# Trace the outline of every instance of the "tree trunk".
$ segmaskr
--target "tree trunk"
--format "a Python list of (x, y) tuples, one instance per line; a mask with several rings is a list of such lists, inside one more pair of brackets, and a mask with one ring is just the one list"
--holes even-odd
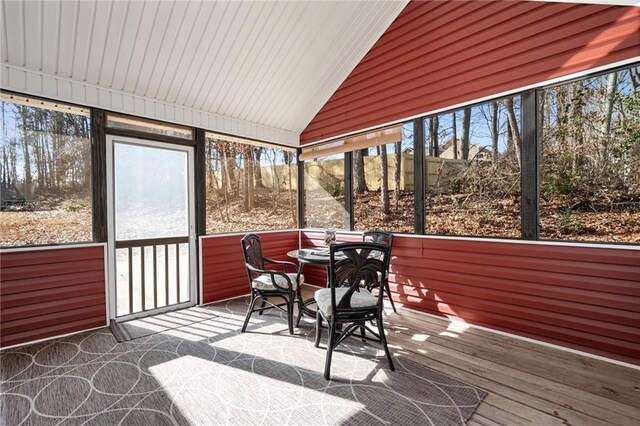
[(402, 156), (402, 142), (396, 142), (395, 145), (395, 159), (394, 182), (395, 186), (394, 187), (394, 201), (396, 209), (398, 208), (400, 199), (401, 174)]
[(470, 132), (471, 112), (471, 108), (463, 108), (463, 124), (461, 140), (462, 159), (469, 160), (469, 146)]
[(495, 101), (491, 101), (491, 127), (492, 149), (492, 157), (494, 161), (498, 159), (498, 135), (499, 137), (498, 130), (498, 103)]
[(264, 185), (262, 179), (261, 161), (261, 157), (263, 152), (263, 147), (257, 147), (253, 149), (255, 156), (255, 167), (254, 165), (255, 173), (255, 188), (264, 188)]
[(452, 128), (453, 150), (453, 157), (454, 159), (458, 159), (458, 150), (457, 129), (457, 116), (456, 112), (452, 112)]
[(25, 179), (25, 183), (28, 185), (32, 183), (31, 162), (30, 154), (29, 149), (29, 140), (27, 128), (28, 124), (28, 118), (27, 117), (28, 111), (27, 107), (18, 107), (19, 115), (21, 122), (20, 126), (22, 130), (22, 147), (24, 162)]
[(359, 194), (363, 194), (367, 189), (365, 177), (364, 157), (368, 151), (366, 148), (362, 150), (357, 150), (353, 152), (353, 163), (354, 185), (354, 193)]
[(438, 116), (434, 116), (429, 118), (430, 140), (430, 155), (433, 157), (439, 157), (439, 142), (438, 138), (439, 128), (439, 120)]
[(605, 110), (605, 124), (603, 128), (604, 137), (608, 136), (611, 131), (611, 127), (613, 108), (614, 103), (616, 94), (617, 84), (617, 72), (612, 72), (614, 73), (609, 74), (607, 84), (607, 90)]
[(390, 211), (389, 201), (388, 180), (388, 162), (386, 145), (380, 145), (381, 169), (381, 195), (382, 211), (385, 216), (389, 215)]
[(514, 144), (514, 150), (516, 157), (519, 167), (521, 163), (520, 157), (521, 153), (521, 137), (518, 125), (514, 107), (513, 98), (508, 97), (505, 101), (507, 112), (509, 127), (511, 130), (512, 135)]

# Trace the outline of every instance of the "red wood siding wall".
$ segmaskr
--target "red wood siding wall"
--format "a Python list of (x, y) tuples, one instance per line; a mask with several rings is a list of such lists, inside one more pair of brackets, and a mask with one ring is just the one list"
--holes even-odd
[(493, 1), (412, 1), (403, 11), (318, 113), (301, 135), (301, 143), (304, 144), (440, 109), (600, 66), (640, 56), (639, 28), (640, 8), (631, 7), (499, 0)]
[(0, 266), (1, 279), (0, 284), (0, 346), (5, 347), (26, 342), (89, 329), (106, 325), (105, 263), (103, 246), (89, 246), (88, 247), (61, 249), (46, 249), (30, 251), (2, 252)]
[[(458, 240), (397, 235), (394, 242), (390, 272), (390, 284), (394, 299), (408, 307), (438, 315), (461, 318), (466, 322), (623, 361), (640, 365), (640, 248), (622, 249), (549, 245), (487, 241)], [(302, 246), (313, 245), (321, 237), (316, 233), (303, 231)], [(326, 281), (326, 275), (305, 273), (305, 277), (320, 285)]]
[[(224, 235), (201, 238), (202, 248), (201, 259), (203, 294), (203, 303), (208, 303), (233, 297), (249, 294), (249, 286), (241, 248), (240, 241), (244, 235)], [(290, 231), (258, 233), (261, 238), (264, 256), (279, 260), (293, 260), (285, 255), (288, 251), (298, 249), (299, 245), (299, 234), (297, 230)]]

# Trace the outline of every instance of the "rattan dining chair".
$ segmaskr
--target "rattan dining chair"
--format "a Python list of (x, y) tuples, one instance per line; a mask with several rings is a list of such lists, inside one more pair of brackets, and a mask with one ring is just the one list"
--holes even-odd
[[(332, 245), (330, 249), (329, 280), (329, 288), (317, 290), (314, 296), (317, 305), (315, 346), (319, 347), (322, 334), (322, 322), (326, 321), (328, 328), (328, 339), (324, 375), (325, 379), (329, 380), (333, 350), (348, 337), (360, 331), (358, 338), (382, 343), (390, 369), (395, 370), (385, 337), (382, 318), (383, 292), (379, 291), (376, 297), (368, 290), (381, 285), (379, 277), (388, 267), (390, 249), (387, 244), (363, 243), (348, 243)], [(377, 331), (372, 330), (367, 324), (374, 320), (377, 326)]]
[[(371, 242), (388, 245), (390, 251), (389, 255), (390, 257), (393, 244), (394, 235), (391, 233), (380, 231), (368, 231), (363, 233), (363, 242)], [(388, 279), (389, 272), (388, 267), (381, 276), (379, 280), (383, 283), (380, 286), (386, 293), (390, 302), (394, 312), (397, 312), (394, 302), (392, 297)]]
[[(282, 310), (287, 314), (288, 326), (290, 334), (294, 334), (293, 319), (294, 305), (296, 301), (297, 289), (302, 285), (304, 278), (298, 265), (291, 262), (273, 260), (263, 256), (261, 240), (257, 234), (249, 234), (242, 238), (241, 242), (251, 293), (251, 300), (241, 332), (245, 332), (251, 316), (254, 312), (259, 312), (260, 316), (265, 311), (275, 308)], [(269, 298), (284, 299), (283, 303), (276, 304), (271, 302)], [(264, 264), (274, 265), (273, 269), (266, 269)], [(256, 308), (256, 303), (261, 298), (261, 306)]]

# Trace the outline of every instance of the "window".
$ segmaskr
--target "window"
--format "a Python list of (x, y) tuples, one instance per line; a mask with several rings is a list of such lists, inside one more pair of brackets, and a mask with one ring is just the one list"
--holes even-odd
[(304, 215), (306, 222), (306, 227), (313, 228), (324, 228), (345, 229), (345, 206), (344, 165), (344, 154), (340, 153), (304, 161), (304, 188), (305, 208)]
[(520, 149), (521, 145), (520, 96), (514, 96), (425, 118), (425, 229), (427, 234), (503, 237), (519, 238), (521, 234), (520, 215)]
[(393, 133), (385, 134), (381, 131), (372, 132), (367, 135), (371, 141), (385, 141), (385, 137), (394, 139), (393, 143), (388, 143), (352, 151), (353, 202), (354, 230), (360, 231), (373, 230), (385, 230), (398, 233), (414, 233), (414, 196), (413, 187), (414, 183), (413, 174), (414, 159), (413, 152), (413, 126), (410, 122), (392, 129)]
[(18, 246), (92, 241), (92, 209), (91, 186), (92, 178), (89, 110), (51, 102), (4, 93), (0, 95), (2, 128), (0, 151), (0, 245), (5, 246)]
[(297, 167), (294, 149), (280, 148), (247, 140), (214, 133), (206, 133), (206, 221), (207, 233), (241, 232), (274, 229), (287, 229), (297, 227)]
[(633, 67), (628, 69), (582, 80), (546, 88), (538, 92), (538, 124), (542, 134), (541, 145), (542, 153), (540, 187), (540, 237), (546, 239), (554, 239), (611, 242), (640, 242), (640, 67)]

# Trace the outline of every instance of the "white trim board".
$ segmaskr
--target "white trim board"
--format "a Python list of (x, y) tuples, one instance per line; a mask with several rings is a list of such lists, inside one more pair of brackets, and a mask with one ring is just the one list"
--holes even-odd
[(562, 346), (563, 345), (554, 344), (514, 334), (466, 322), (455, 317), (451, 318), (437, 315), (418, 310), (401, 304), (397, 304), (396, 307), (414, 312), (418, 314), (442, 320), (448, 321), (451, 323), (457, 322), (469, 327), (505, 336), (511, 338), (559, 350), (591, 358), (640, 371), (640, 366), (616, 360), (602, 356)]
[(106, 246), (107, 243), (93, 243), (89, 242), (87, 243), (59, 244), (60, 245), (41, 245), (21, 247), (12, 248), (10, 247), (4, 248), (0, 248), (0, 254), (10, 253), (17, 252), (27, 252), (32, 251), (51, 250), (72, 249), (94, 247), (102, 246)]
[(185, 107), (95, 85), (16, 66), (3, 63), (0, 69), (0, 87), (7, 90), (40, 97), (72, 103), (83, 106), (99, 108), (145, 118), (153, 119), (220, 132), (253, 139), (296, 147), (299, 147), (299, 133), (195, 109)]

